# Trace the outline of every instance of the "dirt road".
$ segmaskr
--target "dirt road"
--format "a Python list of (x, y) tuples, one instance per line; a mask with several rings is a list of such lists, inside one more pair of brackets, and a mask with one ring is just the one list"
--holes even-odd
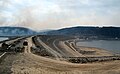
[(69, 63), (64, 61), (54, 60), (47, 58), (36, 55), (31, 53), (30, 51), (31, 49), (29, 48), (33, 45), (32, 42), (31, 38), (28, 38), (29, 45), (28, 48), (27, 53), (22, 53), (18, 55), (17, 56), (15, 60), (13, 61), (11, 70), (13, 74), (120, 74), (120, 61), (113, 61), (109, 62), (95, 63), (81, 64), (77, 64)]
[[(25, 49), (23, 53), (11, 53), (7, 54), (7, 55), (5, 59), (1, 61), (0, 66), (0, 74), (120, 74), (120, 62), (119, 60), (106, 62), (86, 63), (88, 64), (76, 64), (64, 61), (49, 59), (51, 58), (47, 58), (33, 54), (31, 51), (31, 46), (35, 46), (32, 41), (31, 37), (26, 39), (28, 42), (28, 46), (25, 47)], [(57, 58), (61, 57), (61, 55), (50, 47), (47, 46), (42, 40), (38, 39), (39, 42), (48, 49), (51, 53), (55, 54), (56, 58), (59, 57)], [(66, 47), (66, 46), (64, 42), (60, 44), (62, 45), (60, 46), (64, 46), (65, 49)], [(53, 45), (57, 47), (56, 43), (57, 42), (53, 41)], [(70, 49), (71, 48), (67, 46), (67, 47), (68, 48)], [(82, 49), (83, 50), (84, 50), (84, 46)], [(90, 49), (85, 49), (85, 50), (89, 50)], [(69, 50), (67, 49), (68, 51), (69, 53)], [(72, 50), (70, 51), (74, 52)], [(60, 49), (59, 47), (58, 50)], [(73, 54), (75, 53), (71, 53)]]

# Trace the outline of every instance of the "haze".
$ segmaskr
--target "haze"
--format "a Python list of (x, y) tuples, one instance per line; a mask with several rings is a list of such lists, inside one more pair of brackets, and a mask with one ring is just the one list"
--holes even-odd
[(30, 28), (36, 30), (53, 29), (57, 29), (66, 27), (79, 26), (120, 26), (120, 0), (0, 0), (0, 26), (21, 26)]

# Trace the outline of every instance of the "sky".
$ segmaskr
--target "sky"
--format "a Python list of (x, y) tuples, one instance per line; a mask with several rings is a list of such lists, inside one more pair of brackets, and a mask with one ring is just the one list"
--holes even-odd
[(26, 27), (30, 28), (34, 30), (39, 30), (54, 29), (58, 29), (67, 27), (82, 26), (115, 26), (120, 27), (120, 0), (0, 0), (0, 26), (15, 26)]

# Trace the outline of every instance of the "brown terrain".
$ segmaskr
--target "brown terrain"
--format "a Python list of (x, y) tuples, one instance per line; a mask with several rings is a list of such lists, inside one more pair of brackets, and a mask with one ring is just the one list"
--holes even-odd
[[(66, 37), (60, 36), (31, 36), (33, 37), (28, 37), (20, 40), (21, 42), (18, 44), (15, 45), (19, 45), (22, 43), (26, 40), (28, 42), (28, 46), (24, 46), (23, 51), (24, 49), (24, 51), (20, 53), (16, 52), (7, 52), (5, 53), (7, 54), (0, 58), (0, 74), (120, 74), (120, 57), (118, 56), (116, 56), (109, 52), (102, 49), (86, 47), (79, 47), (75, 45), (74, 39)], [(6, 42), (7, 43), (12, 43), (15, 41), (16, 41), (20, 39), (17, 39)], [(3, 54), (3, 52), (0, 53), (1, 54)]]

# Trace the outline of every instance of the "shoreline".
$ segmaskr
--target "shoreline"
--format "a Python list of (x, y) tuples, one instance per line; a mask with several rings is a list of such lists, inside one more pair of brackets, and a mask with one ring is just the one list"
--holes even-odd
[[(113, 47), (110, 48), (110, 46), (109, 47), (107, 47), (109, 45), (109, 41), (113, 41), (113, 42), (118, 43), (120, 40), (77, 40), (75, 39), (75, 44), (76, 44), (76, 46), (78, 46), (78, 47), (89, 47), (89, 48), (98, 48), (98, 49), (103, 49), (107, 51), (112, 52), (113, 54), (120, 54), (120, 50), (119, 50), (120, 49), (119, 46), (117, 48), (115, 47), (114, 46), (116, 46), (115, 44)], [(108, 44), (106, 44), (106, 46), (104, 47), (104, 45), (102, 44), (102, 45), (99, 44), (103, 43), (103, 41), (105, 41), (107, 43), (108, 42)], [(90, 44), (90, 41), (92, 43), (92, 41), (93, 41), (93, 43), (95, 43), (95, 42), (98, 43), (98, 45), (95, 44), (95, 46), (93, 46), (94, 44), (92, 44), (92, 45)], [(79, 45), (79, 43), (82, 43), (82, 42), (88, 43), (88, 45), (85, 45), (85, 44)], [(99, 41), (102, 41), (102, 42)], [(103, 47), (102, 46), (103, 45)], [(89, 44), (90, 44), (90, 45)], [(90, 46), (91, 45), (91, 46)]]

